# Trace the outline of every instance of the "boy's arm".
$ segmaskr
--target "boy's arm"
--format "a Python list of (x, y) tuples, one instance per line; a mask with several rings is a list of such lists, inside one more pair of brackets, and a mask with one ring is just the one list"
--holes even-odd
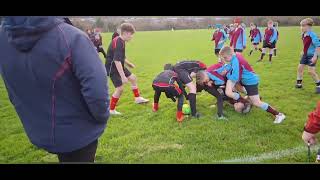
[(186, 99), (188, 100), (188, 95), (185, 89), (185, 87), (184, 87), (182, 82), (178, 79), (176, 81), (179, 87), (182, 91)]
[(130, 68), (134, 68), (136, 66), (132, 63), (126, 58), (125, 60), (125, 64), (127, 64)]
[(320, 42), (318, 38), (315, 34), (312, 34), (311, 36), (312, 42), (316, 48), (315, 50), (314, 57), (312, 59), (312, 63), (315, 64), (317, 60), (320, 55)]
[(318, 133), (320, 130), (320, 102), (318, 102), (316, 109), (308, 115), (308, 120), (304, 128), (305, 131), (309, 133), (314, 134)]
[(126, 77), (124, 72), (123, 67), (120, 61), (114, 61), (115, 64), (118, 72), (120, 75), (123, 82), (124, 83), (126, 83), (128, 81)]
[(233, 61), (231, 65), (231, 69), (227, 75), (227, 79), (228, 79), (234, 82), (235, 83), (239, 81), (240, 81), (240, 75), (239, 77), (240, 69), (239, 62), (237, 61)]
[(89, 111), (96, 121), (98, 123), (106, 123), (109, 117), (109, 98), (107, 76), (106, 70), (99, 57), (90, 40), (84, 34), (78, 34), (74, 39), (70, 45), (72, 54), (72, 67), (75, 77), (79, 80), (80, 84), (80, 90), (83, 97), (85, 101)]
[(244, 29), (242, 30), (243, 36), (243, 42), (242, 40), (243, 44), (243, 47), (245, 50), (246, 46), (246, 39), (245, 30)]

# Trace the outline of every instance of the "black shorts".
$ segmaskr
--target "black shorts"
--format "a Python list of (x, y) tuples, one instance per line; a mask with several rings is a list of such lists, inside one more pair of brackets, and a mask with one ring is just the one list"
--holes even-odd
[(219, 55), (219, 53), (221, 49), (215, 49), (215, 55)]
[(247, 92), (247, 95), (250, 96), (258, 95), (259, 94), (258, 91), (258, 84), (254, 85), (243, 85)]
[(234, 49), (234, 52), (240, 52), (240, 53), (244, 51), (241, 49)]
[(193, 80), (190, 75), (186, 70), (182, 70), (178, 69), (177, 71), (176, 69), (176, 73), (177, 73), (179, 78), (183, 84), (187, 84), (192, 82)]
[(310, 56), (304, 55), (301, 57), (300, 64), (302, 64), (307, 65), (311, 67), (313, 67), (317, 64), (312, 64), (311, 58), (312, 60), (313, 56), (313, 55)]
[[(122, 84), (122, 80), (121, 77), (118, 71), (117, 70), (113, 70), (109, 75), (112, 82), (115, 88), (117, 88), (121, 86), (122, 86), (123, 82)], [(128, 77), (132, 74), (125, 66), (124, 69), (123, 68), (125, 76)]]
[(271, 49), (275, 48), (275, 43), (277, 42), (274, 42), (270, 44), (268, 44), (264, 39), (263, 44), (263, 48), (267, 48)]
[(166, 94), (166, 97), (171, 99), (175, 97), (178, 97), (183, 94), (181, 89), (178, 87), (173, 85), (169, 85), (165, 87), (163, 86), (158, 86), (154, 84), (152, 86), (154, 90), (154, 91), (163, 92)]
[(259, 45), (259, 41), (258, 43), (254, 43), (254, 42), (251, 44), (255, 45)]

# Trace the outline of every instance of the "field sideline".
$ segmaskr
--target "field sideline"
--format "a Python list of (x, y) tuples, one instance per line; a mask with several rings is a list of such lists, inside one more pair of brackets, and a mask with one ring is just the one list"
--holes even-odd
[[(247, 41), (247, 48), (243, 54), (260, 77), (259, 91), (264, 100), (286, 114), (287, 118), (282, 124), (278, 125), (273, 124), (273, 117), (257, 108), (253, 108), (249, 114), (243, 115), (237, 113), (225, 103), (225, 112), (230, 121), (219, 121), (215, 119), (216, 109), (208, 107), (215, 103), (215, 98), (204, 92), (200, 93), (197, 98), (198, 110), (204, 116), (198, 120), (194, 119), (186, 119), (180, 128), (175, 120), (175, 113), (176, 107), (174, 103), (163, 95), (160, 101), (160, 109), (156, 114), (151, 111), (151, 103), (144, 105), (136, 105), (133, 101), (133, 95), (128, 84), (120, 101), (117, 110), (125, 115), (117, 117), (110, 117), (108, 127), (99, 142), (96, 159), (97, 163), (222, 163), (237, 162), (260, 163), (260, 162), (275, 163), (279, 162), (283, 163), (306, 162), (307, 151), (301, 139), (301, 134), (308, 114), (315, 106), (320, 97), (314, 93), (314, 84), (306, 69), (304, 80), (304, 89), (300, 90), (295, 89), (296, 71), (302, 47), (301, 36), (299, 27), (280, 27), (277, 57), (273, 57), (273, 64), (269, 64), (266, 56), (263, 63), (256, 63), (260, 56), (260, 52), (253, 52), (252, 56), (248, 56), (251, 45)], [(190, 59), (196, 60), (200, 59), (208, 65), (216, 63), (217, 59), (213, 52), (213, 45), (211, 41), (212, 30), (201, 30), (153, 31), (137, 32), (132, 42), (128, 43), (126, 47), (126, 55), (137, 67), (131, 71), (138, 76), (138, 83), (142, 95), (152, 101), (154, 93), (151, 86), (152, 80), (162, 70), (165, 63), (174, 63), (179, 60)], [(0, 78), (0, 163), (19, 163), (58, 162), (57, 157), (33, 146), (28, 140), (20, 121), (8, 99), (4, 84)], [(111, 38), (111, 33), (104, 33), (104, 47), (106, 51)], [(263, 158), (275, 152), (282, 152), (280, 157), (276, 155)], [(314, 27), (315, 32), (320, 36), (320, 27)], [(110, 95), (113, 91), (113, 86), (109, 81)], [(317, 153), (315, 148), (313, 154)]]

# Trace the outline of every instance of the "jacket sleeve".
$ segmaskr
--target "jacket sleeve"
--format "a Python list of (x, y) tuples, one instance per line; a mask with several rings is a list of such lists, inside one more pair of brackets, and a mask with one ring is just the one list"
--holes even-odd
[(86, 36), (82, 34), (77, 34), (71, 43), (71, 55), (72, 65), (73, 71), (80, 83), (81, 88), (81, 92), (85, 100), (89, 110), (92, 116), (93, 116), (97, 123), (106, 123), (109, 117), (109, 96), (108, 89), (107, 74), (105, 69), (96, 51)]
[(315, 134), (319, 132), (320, 130), (320, 101), (319, 101), (316, 108), (313, 112), (309, 113), (308, 118), (308, 120), (304, 128), (304, 130), (310, 133)]

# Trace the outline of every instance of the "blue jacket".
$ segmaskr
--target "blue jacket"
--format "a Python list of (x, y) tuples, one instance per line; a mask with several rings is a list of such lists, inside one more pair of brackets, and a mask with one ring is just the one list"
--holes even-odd
[(82, 148), (100, 137), (104, 131), (109, 115), (109, 101), (108, 94), (107, 75), (104, 67), (92, 43), (84, 33), (78, 29), (64, 22), (61, 18), (49, 17), (34, 17), (22, 16), (18, 17), (13, 16), (9, 17), (5, 17), (0, 32), (0, 73), (3, 79), (8, 92), (9, 98), (15, 109), (31, 142), (35, 145), (48, 151), (53, 153), (70, 152)]

